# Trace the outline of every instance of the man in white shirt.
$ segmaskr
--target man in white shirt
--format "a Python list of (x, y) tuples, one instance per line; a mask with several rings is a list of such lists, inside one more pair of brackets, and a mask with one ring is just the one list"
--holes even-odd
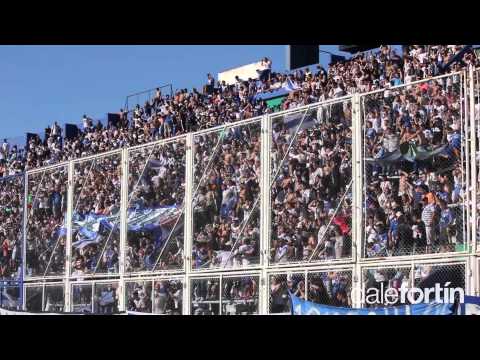
[(272, 61), (266, 57), (262, 59), (259, 70), (257, 70), (259, 74), (259, 80), (263, 82), (269, 80), (271, 72), (272, 65)]

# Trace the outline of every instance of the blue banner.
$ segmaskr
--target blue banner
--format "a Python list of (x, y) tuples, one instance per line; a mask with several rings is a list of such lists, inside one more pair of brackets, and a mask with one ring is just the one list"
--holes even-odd
[(472, 296), (465, 296), (464, 298), (464, 302), (460, 304), (459, 309), (460, 316), (461, 315), (480, 315), (480, 297)]
[(372, 308), (363, 308), (357, 309), (331, 306), (323, 305), (303, 300), (295, 296), (291, 295), (292, 305), (292, 314), (295, 315), (452, 315), (453, 313), (452, 309), (453, 305), (448, 303), (443, 304), (441, 303), (419, 304), (390, 307)]

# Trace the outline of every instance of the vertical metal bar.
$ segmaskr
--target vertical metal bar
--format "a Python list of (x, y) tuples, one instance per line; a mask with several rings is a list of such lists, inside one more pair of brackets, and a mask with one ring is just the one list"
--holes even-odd
[(119, 286), (121, 287), (120, 292), (119, 311), (125, 311), (125, 293), (126, 289), (124, 285), (125, 267), (125, 255), (127, 240), (127, 222), (128, 218), (127, 214), (128, 210), (127, 208), (128, 202), (128, 188), (129, 166), (129, 149), (123, 149), (121, 153), (121, 187), (120, 210), (120, 233), (119, 256), (119, 275), (120, 279)]
[(470, 165), (466, 159), (469, 159), (468, 128), (468, 103), (467, 88), (468, 84), (465, 70), (460, 74), (460, 114), (461, 140), (462, 138), (461, 147), (461, 159), (460, 159), (462, 178), (462, 186), (465, 190), (464, 198), (462, 204), (461, 211), (462, 209), (462, 222), (464, 246), (464, 250), (470, 251), (470, 229), (471, 231), (470, 223), (470, 201), (471, 197), (469, 184), (470, 182)]
[(352, 307), (354, 308), (358, 308), (362, 307), (360, 293), (362, 285), (362, 277), (361, 268), (359, 262), (359, 261), (358, 257), (352, 270), (352, 291), (351, 295)]
[(477, 148), (477, 126), (475, 108), (475, 85), (478, 85), (475, 80), (474, 76), (475, 74), (472, 64), (469, 69), (469, 94), (470, 138), (470, 149), (471, 156), (470, 160), (471, 172), (471, 188), (470, 186), (471, 193), (469, 207), (471, 207), (471, 216), (469, 220), (471, 219), (471, 239), (473, 252), (478, 251), (477, 236), (478, 229), (477, 222), (477, 208), (478, 204), (477, 185), (477, 162), (476, 158)]
[(355, 175), (355, 180), (353, 186), (353, 209), (352, 230), (352, 243), (356, 252), (356, 257), (353, 257), (354, 261), (358, 261), (364, 256), (363, 225), (364, 216), (363, 211), (363, 194), (365, 179), (362, 154), (362, 142), (364, 141), (362, 129), (363, 125), (362, 109), (361, 102), (364, 98), (361, 98), (359, 94), (353, 94), (352, 115), (352, 144), (354, 149), (353, 152), (354, 155), (352, 163), (354, 167), (351, 173)]
[(151, 312), (153, 315), (154, 303), (154, 290), (155, 282), (152, 278), (151, 283)]
[(68, 312), (73, 311), (71, 310), (70, 295), (70, 281), (72, 266), (72, 238), (73, 206), (74, 198), (73, 200), (74, 192), (74, 164), (71, 160), (68, 165), (67, 190), (67, 206), (66, 221), (67, 227), (66, 250), (65, 275), (66, 273), (65, 282), (65, 311)]
[(27, 261), (26, 257), (27, 241), (27, 228), (28, 210), (29, 212), (28, 205), (28, 174), (26, 171), (24, 179), (25, 182), (24, 187), (24, 202), (23, 225), (23, 235), (22, 258), (22, 275), (23, 281), (26, 277)]
[(192, 280), (190, 276), (192, 269), (192, 255), (193, 233), (193, 189), (194, 185), (193, 180), (193, 160), (194, 158), (193, 133), (189, 133), (186, 137), (186, 148), (185, 185), (185, 197), (184, 201), (185, 205), (184, 211), (184, 271), (185, 275), (183, 285), (183, 302), (184, 314), (189, 315), (191, 314), (191, 294)]
[(94, 313), (94, 309), (96, 308), (94, 308), (95, 292), (95, 288), (93, 280), (91, 283), (91, 310), (92, 314)]
[(269, 208), (270, 200), (270, 190), (269, 183), (270, 163), (269, 159), (270, 157), (270, 141), (269, 118), (268, 116), (263, 116), (261, 122), (261, 152), (260, 157), (261, 161), (260, 192), (261, 196), (260, 209), (260, 215), (261, 219), (260, 228), (261, 237), (260, 244), (260, 266), (264, 265), (268, 263), (269, 236), (270, 206)]
[[(223, 274), (220, 274), (219, 279), (219, 310), (218, 315), (222, 315), (223, 313)], [(213, 280), (216, 277), (212, 277)]]
[(268, 273), (266, 272), (265, 265), (264, 265), (261, 272), (259, 276), (259, 284), (260, 282), (259, 291), (259, 315), (268, 315), (269, 311), (268, 306), (269, 308), (269, 292)]
[(476, 258), (475, 265), (475, 272), (473, 277), (476, 279), (475, 284), (476, 294), (474, 295), (479, 296), (480, 296), (480, 275), (479, 277), (480, 271), (480, 258)]
[(305, 293), (305, 300), (307, 301), (311, 301), (309, 300), (308, 291), (308, 277), (309, 273), (308, 269), (305, 269), (304, 272), (304, 277)]
[(193, 233), (193, 186), (194, 188), (193, 179), (193, 159), (194, 157), (193, 134), (191, 133), (186, 136), (186, 163), (185, 192), (184, 235), (184, 269), (187, 275), (192, 271), (192, 255)]
[(264, 197), (263, 199), (262, 210), (264, 214), (263, 219), (264, 219), (263, 237), (263, 266), (266, 267), (270, 265), (271, 255), (271, 217), (272, 213), (271, 209), (271, 189), (270, 187), (272, 179), (271, 173), (272, 165), (271, 149), (272, 133), (272, 115), (265, 115), (262, 120), (263, 123), (262, 127), (264, 130), (262, 140), (262, 158), (263, 162), (261, 165), (263, 182), (262, 189)]
[(183, 277), (182, 284), (183, 288), (182, 292), (183, 296), (183, 309), (182, 314), (185, 315), (190, 315), (191, 303), (191, 299), (190, 290), (191, 286), (190, 284), (190, 280), (186, 275)]
[(42, 287), (42, 307), (41, 311), (44, 312), (45, 310), (45, 285), (43, 282)]
[(22, 310), (24, 311), (28, 310), (26, 308), (27, 286), (24, 284), (22, 284), (23, 288), (23, 293), (24, 295), (22, 301)]
[(467, 295), (474, 296), (475, 290), (475, 277), (473, 276), (474, 272), (474, 260), (475, 260), (473, 256), (468, 256), (466, 260), (465, 267), (465, 294)]

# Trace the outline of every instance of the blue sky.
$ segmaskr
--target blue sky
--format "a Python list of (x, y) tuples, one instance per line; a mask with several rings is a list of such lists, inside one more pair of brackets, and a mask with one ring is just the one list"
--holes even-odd
[[(203, 87), (208, 72), (215, 74), (224, 70), (257, 61), (265, 55), (273, 60), (273, 70), (285, 70), (285, 46), (235, 45), (222, 46), (218, 45), (171, 46), (0, 46), (0, 80), (1, 138), (14, 138), (23, 144), (25, 132), (36, 132), (42, 134), (45, 127), (57, 120), (60, 124), (69, 123), (79, 123), (84, 113), (94, 118), (104, 118), (107, 112), (117, 112), (123, 105), (127, 95), (164, 84), (173, 83), (173, 89)], [(321, 49), (337, 53), (338, 45), (321, 45)], [(329, 61), (329, 55), (321, 54), (321, 62), (325, 67)]]

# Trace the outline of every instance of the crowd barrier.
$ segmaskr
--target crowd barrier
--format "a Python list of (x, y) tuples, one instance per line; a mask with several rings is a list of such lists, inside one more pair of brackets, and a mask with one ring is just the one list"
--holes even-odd
[(1, 207), (2, 279), (21, 281), (9, 308), (34, 312), (66, 312), (104, 314), (128, 311), (155, 314), (289, 314), (289, 291), (319, 304), (351, 307), (368, 306), (360, 295), (362, 287), (415, 287), (433, 276), (444, 282), (452, 282), (472, 295), (480, 293), (480, 233), (478, 224), (480, 105), (479, 71), (471, 68), (465, 71), (367, 93), (352, 95), (134, 147), (118, 150), (26, 172), (0, 181)]

